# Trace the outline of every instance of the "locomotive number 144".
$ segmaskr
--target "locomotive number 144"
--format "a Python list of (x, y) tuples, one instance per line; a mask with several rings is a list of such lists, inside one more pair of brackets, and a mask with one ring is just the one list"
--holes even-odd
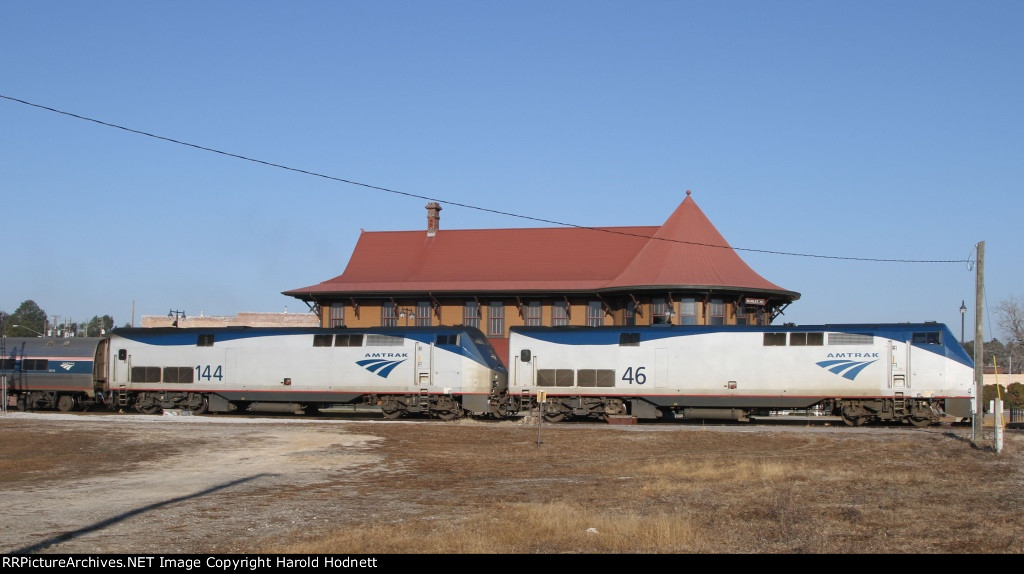
[(218, 365), (217, 366), (205, 365), (198, 365), (195, 367), (196, 373), (196, 380), (210, 380), (215, 379), (221, 382), (223, 378), (222, 371), (222, 366)]

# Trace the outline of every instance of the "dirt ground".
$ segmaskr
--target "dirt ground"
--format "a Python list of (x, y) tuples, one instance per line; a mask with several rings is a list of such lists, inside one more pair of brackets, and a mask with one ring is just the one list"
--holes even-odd
[[(9, 412), (0, 416), (0, 486), (3, 498), (0, 549), (3, 553), (258, 553), (325, 536), (340, 529), (415, 522), (457, 522), (462, 516), (523, 503), (562, 503), (608, 511), (649, 513), (654, 508), (684, 514), (700, 529), (720, 533), (681, 551), (738, 552), (839, 552), (1024, 553), (1024, 436), (1008, 430), (1002, 453), (972, 444), (970, 427), (855, 428), (815, 425), (586, 424), (467, 421), (386, 421), (354, 414), (325, 418), (31, 413)], [(666, 482), (648, 470), (671, 461), (717, 471), (707, 476), (692, 474)], [(731, 469), (750, 462), (763, 469), (774, 460), (782, 464), (782, 478), (734, 479)], [(588, 547), (538, 548), (524, 552), (588, 552)], [(324, 553), (359, 551), (346, 548), (323, 548)]]

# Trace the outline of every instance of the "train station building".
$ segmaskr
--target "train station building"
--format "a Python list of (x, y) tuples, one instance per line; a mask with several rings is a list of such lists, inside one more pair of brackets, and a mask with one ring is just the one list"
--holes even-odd
[(484, 331), (502, 358), (507, 359), (507, 336), (511, 326), (591, 326), (675, 324), (690, 325), (769, 325), (800, 295), (772, 283), (749, 267), (706, 217), (687, 190), (685, 198), (660, 226), (524, 228), (506, 229), (441, 229), (440, 204), (427, 203), (426, 229), (408, 231), (362, 232), (344, 273), (321, 283), (284, 292), (306, 303), (325, 327), (471, 325)]

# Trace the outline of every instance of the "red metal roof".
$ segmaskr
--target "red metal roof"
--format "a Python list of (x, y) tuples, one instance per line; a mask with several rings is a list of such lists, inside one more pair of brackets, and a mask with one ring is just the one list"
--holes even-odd
[(699, 208), (687, 191), (687, 196), (670, 217), (643, 246), (622, 272), (606, 284), (604, 288), (649, 287), (705, 287), (745, 289), (761, 291), (786, 291), (779, 286), (764, 279), (744, 262)]
[(706, 287), (780, 292), (797, 299), (799, 294), (787, 291), (756, 274), (731, 248), (687, 193), (687, 197), (661, 227), (649, 226), (593, 228), (528, 228), (463, 230), (439, 230), (431, 237), (426, 231), (362, 232), (344, 274), (312, 286), (283, 293), (300, 298), (322, 294), (425, 292), (443, 293), (599, 291), (657, 287), (673, 288)]

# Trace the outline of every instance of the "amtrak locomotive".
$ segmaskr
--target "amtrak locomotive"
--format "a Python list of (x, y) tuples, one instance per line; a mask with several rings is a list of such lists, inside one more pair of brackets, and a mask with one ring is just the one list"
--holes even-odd
[(965, 420), (974, 414), (973, 362), (946, 326), (935, 323), (908, 324), (777, 326), (512, 327), (509, 340), (509, 364), (507, 370), (482, 332), (468, 327), (358, 328), (191, 328), (117, 329), (106, 338), (7, 338), (0, 372), (6, 379), (11, 402), (21, 409), (55, 408), (65, 411), (97, 405), (155, 413), (163, 409), (186, 409), (195, 412), (309, 412), (342, 405), (373, 405), (389, 419), (414, 414), (449, 420), (464, 416), (504, 418), (518, 413), (539, 412), (546, 420), (601, 419), (622, 415), (643, 419), (710, 419), (743, 421), (798, 411), (839, 416), (851, 426), (880, 421), (926, 426), (949, 416)]
[(116, 409), (133, 408), (149, 414), (165, 409), (186, 409), (198, 414), (208, 412), (275, 411), (300, 413), (340, 405), (376, 405), (388, 419), (415, 412), (447, 420), (463, 416), (505, 416), (506, 369), (480, 330), (461, 327), (340, 329), (223, 327), (197, 328), (115, 329), (109, 337), (60, 339), (47, 338), (9, 339), (3, 366), (11, 395), (20, 409), (55, 408), (65, 411), (102, 403)]
[(516, 408), (526, 409), (539, 402), (546, 420), (556, 421), (572, 417), (606, 418), (612, 415), (631, 415), (640, 419), (720, 419), (743, 420), (798, 410), (841, 417), (850, 426), (876, 421), (892, 421), (924, 426), (937, 422), (945, 415), (968, 419), (974, 411), (973, 361), (946, 326), (935, 323), (905, 324), (792, 326), (668, 326), (585, 328), (512, 327), (509, 342), (509, 393)]

